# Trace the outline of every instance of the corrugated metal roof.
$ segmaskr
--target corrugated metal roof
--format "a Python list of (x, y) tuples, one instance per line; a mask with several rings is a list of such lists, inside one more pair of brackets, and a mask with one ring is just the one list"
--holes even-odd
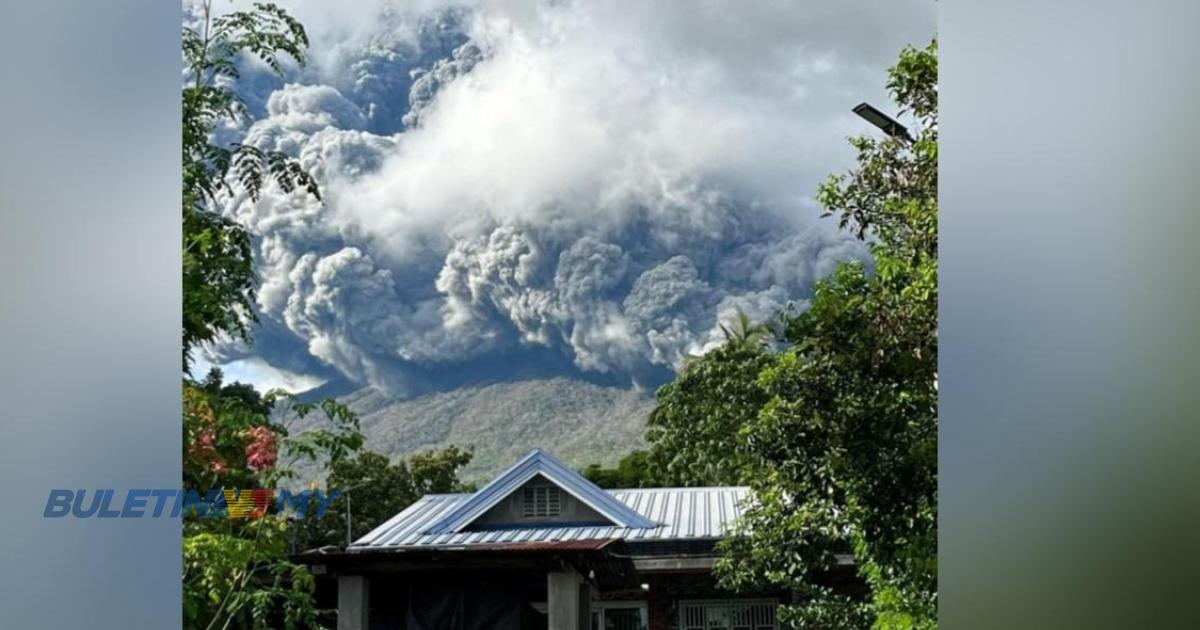
[(723, 536), (727, 527), (741, 515), (742, 503), (749, 493), (746, 487), (712, 487), (708, 488), (653, 488), (606, 491), (614, 498), (658, 525), (651, 528), (632, 528), (613, 526), (542, 527), (435, 534), (425, 532), (472, 498), (472, 494), (428, 495), (352, 544), (350, 551), (387, 548), (450, 546), (484, 546), (515, 543), (620, 539), (628, 542), (717, 539)]
[(586, 539), (582, 540), (570, 540), (539, 542), (528, 542), (516, 543), (473, 546), (470, 548), (492, 551), (511, 551), (515, 552), (526, 551), (599, 551), (618, 541), (615, 539)]

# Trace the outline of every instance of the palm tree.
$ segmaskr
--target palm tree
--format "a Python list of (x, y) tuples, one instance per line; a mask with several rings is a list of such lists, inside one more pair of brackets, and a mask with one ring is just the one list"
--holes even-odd
[[(779, 337), (776, 331), (767, 321), (755, 324), (745, 312), (738, 307), (732, 319), (724, 323), (718, 323), (725, 340), (723, 346), (739, 350), (761, 350), (767, 347)], [(681, 362), (681, 371), (688, 369), (704, 358), (704, 354), (688, 353)]]
[(719, 324), (727, 344), (745, 348), (760, 348), (766, 346), (776, 338), (775, 332), (768, 323), (764, 322), (754, 324), (748, 315), (739, 308), (730, 322)]

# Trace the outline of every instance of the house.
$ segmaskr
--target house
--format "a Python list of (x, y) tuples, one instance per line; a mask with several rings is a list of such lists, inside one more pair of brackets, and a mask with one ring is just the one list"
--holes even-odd
[(603, 490), (540, 449), (535, 449), (474, 494), (427, 495), (343, 550), (327, 553), (312, 552), (305, 557), (315, 574), (337, 578), (338, 630), (775, 630), (775, 607), (787, 593), (734, 594), (720, 590), (712, 574), (716, 543), (739, 514), (749, 493), (745, 487), (675, 488)]

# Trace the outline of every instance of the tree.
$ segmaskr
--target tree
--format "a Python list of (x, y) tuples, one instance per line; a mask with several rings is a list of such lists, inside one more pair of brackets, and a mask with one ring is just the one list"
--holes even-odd
[(213, 16), (211, 0), (205, 0), (201, 6), (202, 16), (198, 26), (182, 28), (183, 58), (189, 80), (182, 89), (182, 153), (183, 367), (187, 372), (193, 347), (226, 334), (249, 342), (249, 325), (257, 320), (251, 304), (256, 282), (250, 236), (243, 226), (213, 211), (219, 195), (237, 188), (257, 199), (266, 183), (273, 182), (285, 192), (301, 189), (319, 198), (319, 189), (312, 177), (287, 155), (242, 144), (223, 146), (213, 143), (213, 131), (218, 125), (242, 123), (248, 116), (247, 109), (231, 85), (239, 73), (236, 60), (243, 54), (255, 55), (282, 76), (282, 58), (289, 57), (303, 66), (308, 39), (303, 26), (277, 5), (256, 3), (251, 10)]
[(768, 326), (752, 324), (747, 316), (739, 311), (733, 321), (721, 325), (726, 338), (723, 345), (686, 363), (674, 381), (660, 388), (657, 394), (657, 404), (648, 421), (646, 435), (651, 445), (648, 456), (659, 480), (668, 485), (698, 486), (709, 485), (739, 485), (748, 482), (753, 473), (749, 463), (745, 440), (737, 439), (743, 428), (754, 419), (758, 411), (767, 402), (767, 393), (758, 381), (758, 374), (774, 360), (768, 344), (773, 336)]
[(601, 488), (610, 489), (620, 489), (654, 487), (663, 485), (654, 472), (656, 468), (651, 460), (650, 453), (645, 450), (636, 450), (621, 459), (614, 468), (603, 467), (598, 464), (591, 464), (582, 471), (583, 476)]
[[(272, 487), (279, 482), (294, 478), (292, 467), (298, 460), (321, 460), (335, 466), (362, 446), (363, 439), (356, 414), (335, 400), (324, 400), (317, 403), (304, 402), (279, 389), (262, 395), (250, 386), (240, 383), (225, 384), (220, 369), (213, 369), (202, 383), (185, 380), (183, 386), (183, 483), (186, 488), (247, 487)], [(321, 428), (293, 435), (286, 423), (274, 419), (299, 419), (317, 411), (323, 413), (326, 419)]]
[[(281, 391), (263, 395), (241, 383), (224, 384), (219, 370), (214, 370), (201, 382), (183, 382), (184, 488), (201, 490), (271, 488), (293, 475), (286, 462), (297, 459), (325, 460), (337, 467), (363, 443), (356, 416), (337, 402), (305, 403)], [(313, 581), (305, 568), (288, 560), (295, 525), (284, 515), (273, 513), (254, 519), (209, 518), (194, 512), (184, 515), (182, 590), (185, 628), (264, 628), (273, 627), (302, 628), (319, 627), (319, 612), (312, 601)], [(281, 410), (279, 418), (299, 418), (318, 410), (326, 414), (325, 428), (291, 436), (288, 427), (271, 421), (274, 410)]]
[(352, 538), (359, 538), (418, 500), (426, 494), (467, 492), (473, 489), (458, 479), (460, 470), (472, 460), (473, 452), (452, 445), (443, 450), (418, 453), (393, 463), (384, 455), (369, 451), (360, 452), (355, 458), (342, 460), (331, 465), (326, 483), (328, 491), (342, 490), (321, 519), (311, 523), (306, 536), (305, 547), (314, 548), (326, 545), (345, 545), (347, 496), (350, 492)]
[(776, 336), (770, 325), (766, 323), (754, 323), (744, 311), (737, 309), (732, 320), (718, 325), (725, 339), (725, 345), (730, 345), (742, 348), (757, 349), (768, 346)]
[(182, 626), (187, 629), (240, 628), (320, 628), (320, 612), (313, 603), (314, 580), (306, 567), (287, 561), (288, 543), (288, 523), (282, 518), (264, 517), (249, 520), (241, 524), (227, 523), (224, 529), (194, 520), (184, 522), (182, 594)]
[[(786, 320), (785, 339), (790, 346), (756, 376), (767, 400), (740, 433), (756, 471), (750, 477), (757, 505), (749, 511), (738, 532), (721, 545), (726, 555), (718, 564), (718, 575), (726, 585), (740, 589), (769, 584), (808, 594), (807, 602), (783, 611), (795, 627), (936, 628), (937, 592), (936, 537), (937, 487), (937, 42), (924, 49), (906, 48), (889, 74), (888, 88), (899, 105), (917, 120), (916, 139), (855, 137), (850, 143), (858, 150), (858, 165), (848, 176), (835, 176), (821, 187), (818, 198), (841, 225), (869, 244), (876, 264), (872, 275), (860, 263), (843, 264), (832, 276), (817, 284), (810, 308)], [(870, 599), (861, 600), (823, 588), (820, 577), (833, 568), (836, 554), (852, 550), (860, 573), (870, 589)]]
[[(735, 590), (786, 589), (800, 594), (800, 603), (781, 608), (781, 619), (797, 628), (930, 628), (936, 626), (937, 240), (937, 47), (935, 41), (924, 49), (906, 48), (889, 72), (888, 88), (896, 102), (916, 120), (915, 138), (850, 138), (859, 158), (850, 174), (830, 177), (818, 190), (818, 198), (838, 224), (871, 247), (874, 271), (857, 262), (843, 264), (829, 277), (817, 283), (808, 309), (781, 314), (783, 349), (772, 348), (768, 328), (752, 326), (744, 315), (724, 326), (725, 344), (686, 363), (674, 381), (661, 389), (647, 427), (651, 460), (671, 484), (750, 484), (754, 499), (734, 533), (719, 545), (724, 554), (715, 567), (722, 585)], [(831, 587), (840, 555), (852, 553), (862, 588)]]
[[(219, 126), (240, 124), (248, 119), (247, 109), (233, 88), (239, 56), (254, 55), (282, 75), (286, 56), (303, 65), (307, 38), (303, 27), (275, 4), (254, 4), (252, 10), (214, 16), (210, 0), (203, 1), (198, 25), (183, 28), (182, 41), (186, 81), (182, 89), (182, 229), (183, 485), (190, 490), (273, 488), (294, 475), (289, 465), (299, 458), (338, 464), (363, 444), (356, 415), (335, 401), (305, 403), (282, 391), (261, 395), (247, 384), (225, 384), (218, 369), (199, 382), (189, 376), (191, 354), (196, 346), (227, 335), (247, 342), (255, 318), (252, 303), (255, 281), (250, 235), (244, 227), (215, 210), (222, 195), (240, 191), (255, 200), (269, 183), (286, 192), (300, 190), (320, 198), (316, 182), (288, 155), (239, 144), (224, 146), (215, 143), (213, 131)], [(184, 516), (182, 595), (184, 628), (319, 628), (320, 618), (312, 598), (313, 580), (304, 567), (287, 560), (295, 527), (287, 515), (273, 514), (251, 519), (207, 518), (195, 511)], [(277, 418), (301, 417), (316, 410), (326, 414), (325, 428), (294, 435)]]

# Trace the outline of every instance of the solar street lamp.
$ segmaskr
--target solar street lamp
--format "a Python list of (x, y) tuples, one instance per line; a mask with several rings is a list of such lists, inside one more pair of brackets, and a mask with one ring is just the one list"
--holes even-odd
[(880, 129), (889, 136), (911, 143), (914, 141), (906, 127), (883, 112), (867, 103), (863, 102), (853, 108), (853, 112)]

